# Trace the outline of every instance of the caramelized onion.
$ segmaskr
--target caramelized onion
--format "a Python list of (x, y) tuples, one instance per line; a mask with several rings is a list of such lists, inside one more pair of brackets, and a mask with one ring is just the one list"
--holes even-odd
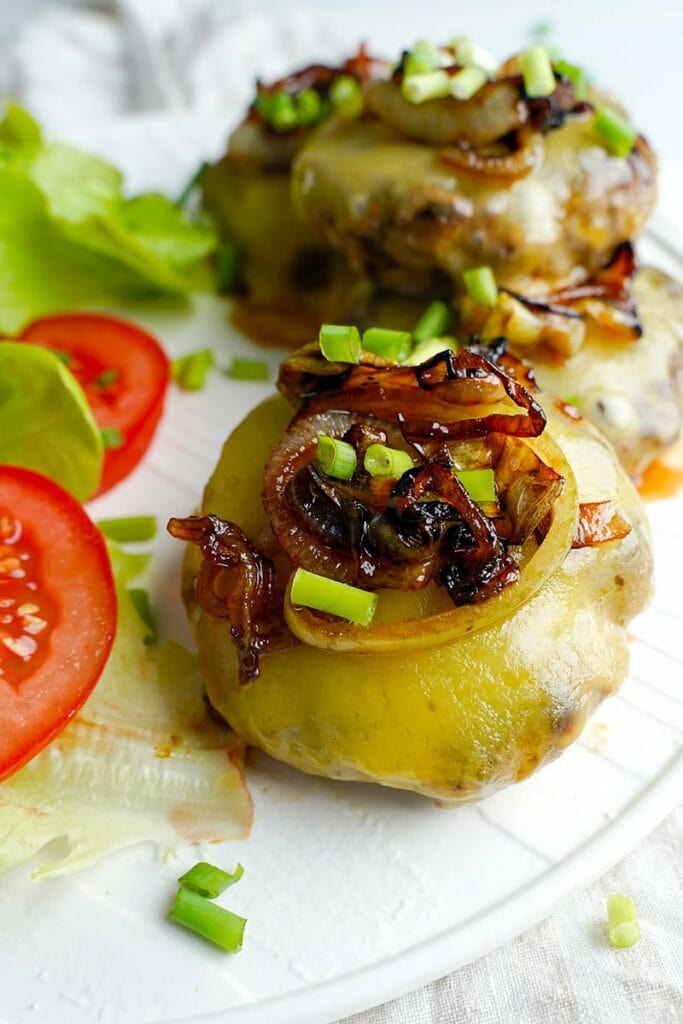
[(276, 595), (276, 578), (273, 563), (250, 541), (239, 527), (214, 515), (170, 519), (167, 530), (173, 537), (195, 544), (201, 552), (202, 564), (195, 581), (195, 596), (198, 604), (208, 615), (229, 620), (231, 634), (238, 651), (240, 681), (246, 684), (259, 675), (259, 656), (268, 650), (281, 649), (285, 629), (282, 617), (280, 595)]
[(571, 548), (581, 548), (596, 545), (623, 538), (631, 532), (631, 527), (615, 508), (610, 500), (592, 503), (581, 503), (579, 507), (579, 514), (576, 532)]
[(438, 149), (438, 159), (447, 166), (476, 177), (498, 181), (513, 182), (526, 177), (538, 164), (542, 156), (542, 146), (539, 135), (533, 135), (528, 141), (517, 146), (511, 151), (487, 152), (462, 143), (454, 144)]

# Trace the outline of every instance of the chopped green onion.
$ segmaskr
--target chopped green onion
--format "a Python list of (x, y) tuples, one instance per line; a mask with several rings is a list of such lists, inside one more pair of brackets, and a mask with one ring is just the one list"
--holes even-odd
[(272, 99), (272, 103), (269, 113), (269, 124), (278, 132), (285, 132), (297, 126), (298, 122), (297, 114), (293, 97), (287, 92), (281, 89)]
[(94, 384), (99, 389), (103, 389), (112, 385), (118, 382), (121, 375), (119, 369), (112, 368), (103, 372), (95, 379)]
[(298, 568), (294, 574), (291, 586), (291, 603), (310, 607), (326, 613), (333, 614), (363, 626), (367, 626), (371, 623), (376, 610), (378, 598), (376, 594)]
[(149, 515), (141, 515), (116, 518), (102, 519), (97, 522), (97, 526), (105, 536), (112, 540), (123, 543), (130, 542), (140, 542), (150, 540), (155, 536), (157, 528), (157, 521), (155, 516)]
[(604, 107), (596, 112), (593, 123), (594, 130), (611, 154), (617, 157), (625, 157), (629, 155), (637, 138), (637, 132), (629, 123), (610, 108)]
[(370, 327), (363, 333), (362, 346), (365, 350), (397, 362), (403, 362), (409, 355), (412, 344), (412, 336), (410, 332), (377, 327)]
[(354, 117), (361, 113), (363, 106), (362, 95), (359, 84), (356, 79), (349, 75), (340, 75), (332, 82), (329, 92), (329, 98), (334, 108), (345, 116)]
[(189, 889), (208, 899), (214, 899), (229, 887), (239, 881), (245, 872), (242, 865), (238, 864), (234, 872), (229, 873), (206, 862), (199, 862), (178, 879), (181, 886)]
[(578, 408), (579, 400), (579, 396), (576, 394), (573, 394), (566, 396), (562, 399), (566, 404), (570, 404)]
[(346, 480), (351, 479), (355, 471), (356, 465), (356, 453), (353, 445), (330, 436), (320, 434), (317, 439), (317, 452), (316, 457), (319, 465), (323, 472), (328, 476)]
[(451, 77), (444, 70), (438, 69), (428, 72), (404, 76), (401, 87), (402, 94), (406, 100), (414, 104), (419, 104), (431, 100), (443, 98), (449, 95)]
[(201, 390), (205, 387), (207, 375), (214, 364), (214, 357), (211, 349), (201, 349), (172, 361), (172, 375), (178, 386), (185, 390), (192, 391)]
[(224, 240), (217, 246), (216, 257), (216, 263), (219, 291), (226, 292), (233, 291), (238, 283), (239, 253), (237, 246), (233, 241)]
[(245, 919), (213, 903), (192, 890), (181, 886), (169, 913), (171, 919), (201, 935), (227, 952), (236, 953), (242, 948), (243, 936), (246, 923)]
[(584, 70), (580, 66), (570, 64), (563, 60), (560, 60), (555, 63), (555, 70), (560, 74), (571, 81), (574, 87), (574, 92), (577, 100), (584, 100), (587, 94), (586, 87), (586, 78)]
[(413, 337), (416, 342), (425, 341), (443, 335), (450, 323), (451, 315), (449, 307), (442, 301), (434, 300), (427, 307), (419, 319), (413, 330)]
[(130, 601), (144, 625), (150, 630), (150, 634), (143, 638), (143, 642), (147, 645), (152, 643), (156, 640), (157, 632), (157, 628), (155, 618), (152, 609), (148, 591), (143, 588), (128, 588), (127, 593)]
[(314, 88), (307, 88), (297, 95), (295, 102), (296, 104), (296, 111), (299, 124), (305, 126), (315, 124), (321, 118), (323, 111), (323, 104), (319, 93)]
[(263, 360), (234, 357), (231, 365), (225, 374), (234, 379), (254, 381), (261, 381), (268, 380), (269, 376), (269, 369), (267, 364)]
[(414, 366), (419, 365), (427, 361), (433, 357), (449, 350), (456, 352), (458, 347), (457, 343), (453, 337), (444, 337), (442, 338), (430, 338), (415, 345), (406, 361), (406, 365), (410, 365)]
[(640, 937), (640, 928), (637, 918), (636, 906), (632, 898), (626, 895), (617, 894), (607, 897), (608, 935), (610, 943), (617, 948), (627, 948), (635, 944)]
[(494, 470), (490, 469), (479, 469), (475, 470), (464, 470), (456, 471), (456, 476), (474, 502), (478, 504), (485, 504), (497, 501)]
[(550, 96), (555, 90), (556, 82), (550, 58), (546, 49), (538, 44), (524, 51), (519, 57), (524, 81), (524, 88), (527, 96), (531, 98)]
[(176, 201), (176, 206), (183, 207), (193, 192), (200, 183), (202, 176), (209, 166), (208, 162), (204, 161), (196, 169), (189, 180), (180, 193)]
[(464, 101), (468, 100), (478, 92), (488, 80), (487, 73), (481, 68), (475, 65), (472, 65), (464, 68), (451, 77), (450, 82), (450, 93), (455, 98)]
[(489, 74), (494, 74), (498, 68), (498, 63), (491, 54), (468, 37), (460, 36), (451, 41), (451, 46), (455, 55), (456, 62), (464, 67), (477, 66)]
[(323, 324), (320, 329), (319, 336), (320, 349), (326, 360), (333, 362), (344, 362), (357, 364), (360, 360), (361, 350), (361, 341), (359, 332), (356, 326), (331, 324)]
[(418, 41), (406, 58), (403, 67), (403, 71), (404, 77), (426, 73), (436, 67), (438, 60), (438, 56), (434, 47), (429, 44), (425, 41)]
[(485, 266), (477, 268), (472, 268), (463, 272), (463, 279), (468, 295), (479, 304), (492, 307), (496, 305), (497, 299), (497, 286), (493, 272), (489, 266)]
[(377, 443), (369, 445), (364, 460), (364, 468), (372, 477), (386, 477), (397, 479), (410, 469), (414, 468), (414, 464), (409, 454), (403, 450), (393, 449)]
[(103, 428), (100, 432), (104, 448), (107, 450), (115, 450), (121, 448), (125, 442), (124, 436), (118, 428), (113, 427), (109, 428)]

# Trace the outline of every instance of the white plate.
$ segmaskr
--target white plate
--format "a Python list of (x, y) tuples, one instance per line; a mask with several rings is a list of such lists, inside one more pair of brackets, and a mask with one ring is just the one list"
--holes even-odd
[[(657, 556), (657, 594), (653, 608), (635, 623), (631, 676), (620, 694), (604, 704), (581, 740), (541, 774), (478, 805), (447, 812), (414, 795), (308, 778), (257, 755), (247, 776), (255, 801), (255, 826), (248, 840), (211, 848), (209, 859), (230, 868), (239, 859), (247, 870), (230, 903), (249, 919), (244, 952), (231, 959), (164, 920), (178, 874), (198, 858), (191, 848), (175, 863), (161, 864), (151, 846), (131, 848), (80, 874), (33, 886), (26, 865), (0, 880), (0, 1018), (18, 1024), (40, 1019), (55, 1024), (150, 1024), (228, 1020), (233, 1024), (321, 1024), (402, 993), (479, 956), (548, 914), (552, 907), (608, 868), (644, 836), (676, 802), (683, 782), (680, 581), (675, 570), (683, 563), (682, 498), (651, 505)], [(269, 388), (215, 377), (201, 394), (170, 393), (166, 416), (143, 467), (91, 509), (93, 516), (153, 512), (161, 519), (193, 509), (227, 432)], [(133, 186), (175, 188), (201, 158), (217, 153), (225, 133), (223, 120), (179, 117), (131, 120), (81, 138), (130, 172)], [(223, 302), (206, 298), (187, 315), (126, 310), (156, 332), (173, 355), (210, 343), (225, 363), (233, 353), (253, 353), (252, 346), (229, 327)], [(188, 639), (177, 592), (179, 546), (162, 536), (157, 544), (155, 591), (165, 633)], [(648, 255), (669, 266), (673, 254), (651, 237)], [(274, 374), (279, 353), (266, 353)]]

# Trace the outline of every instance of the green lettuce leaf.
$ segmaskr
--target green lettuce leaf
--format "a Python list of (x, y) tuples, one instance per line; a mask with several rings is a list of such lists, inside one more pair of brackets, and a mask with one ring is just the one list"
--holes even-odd
[(217, 246), (214, 230), (208, 224), (191, 222), (177, 205), (157, 193), (126, 199), (120, 172), (101, 159), (59, 142), (43, 143), (39, 127), (18, 105), (10, 103), (0, 124), (0, 324), (0, 330), (12, 334), (39, 315), (71, 306), (114, 303), (156, 294), (180, 294), (214, 287), (214, 274), (207, 259)]
[(97, 688), (76, 717), (48, 747), (11, 778), (0, 784), (0, 873), (33, 857), (44, 845), (59, 837), (67, 837), (69, 851), (59, 859), (44, 861), (32, 874), (36, 880), (76, 871), (115, 850), (145, 840), (155, 841), (166, 854), (183, 842), (215, 841), (246, 836), (251, 825), (252, 805), (243, 777), (244, 743), (209, 717), (196, 657), (176, 643), (166, 643), (158, 653), (142, 643), (146, 631), (125, 591), (143, 569), (148, 556), (132, 555), (110, 543), (110, 551), (119, 601), (119, 620), (112, 654)]
[(104, 451), (102, 437), (82, 389), (73, 376), (54, 353), (39, 346), (0, 340), (0, 464), (20, 466), (32, 469), (55, 480), (82, 502), (96, 493), (101, 477)]

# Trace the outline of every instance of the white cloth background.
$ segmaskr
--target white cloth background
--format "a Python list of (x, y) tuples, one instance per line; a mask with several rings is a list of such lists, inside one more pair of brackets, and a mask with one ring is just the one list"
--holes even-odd
[[(18, 96), (54, 134), (66, 133), (85, 119), (111, 118), (134, 111), (188, 108), (207, 112), (248, 100), (256, 74), (275, 76), (308, 59), (334, 59), (340, 48), (326, 5), (313, 15), (307, 7), (210, 0), (111, 0), (80, 5), (0, 0), (0, 91)], [(678, 1024), (683, 1020), (683, 811), (679, 809), (644, 843), (600, 881), (514, 941), (436, 983), (370, 1011), (348, 1018), (346, 1024), (593, 1024)], [(642, 927), (642, 940), (631, 950), (613, 950), (605, 940), (605, 896), (620, 891), (636, 898)], [(675, 212), (683, 223), (683, 193)]]

